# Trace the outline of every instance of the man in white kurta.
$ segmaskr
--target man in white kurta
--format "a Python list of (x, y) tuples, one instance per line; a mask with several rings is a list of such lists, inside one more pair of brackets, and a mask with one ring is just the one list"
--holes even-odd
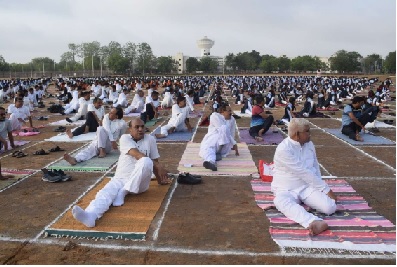
[(188, 131), (192, 132), (192, 127), (190, 124), (188, 116), (189, 114), (189, 109), (186, 105), (186, 101), (185, 97), (181, 96), (177, 98), (177, 104), (172, 105), (172, 116), (168, 122), (167, 125), (161, 127), (160, 132), (160, 134), (155, 134), (156, 138), (163, 138), (174, 132)]
[(81, 151), (73, 157), (68, 154), (64, 154), (64, 159), (72, 165), (75, 165), (80, 162), (88, 160), (96, 156), (101, 157), (99, 158), (105, 157), (107, 153), (110, 153), (112, 149), (117, 150), (118, 149), (117, 140), (125, 133), (127, 126), (125, 122), (122, 118), (123, 116), (123, 112), (121, 108), (112, 108), (110, 112), (103, 117), (102, 126), (98, 126), (96, 133), (96, 139), (93, 140), (89, 146)]
[(215, 112), (211, 114), (210, 119), (210, 124), (208, 128), (208, 133), (204, 137), (201, 143), (200, 147), (199, 156), (204, 159), (203, 165), (206, 169), (210, 169), (213, 171), (217, 171), (216, 161), (218, 161), (225, 157), (229, 154), (231, 150), (235, 150), (235, 155), (238, 156), (239, 154), (237, 144), (234, 138), (235, 128), (235, 119), (231, 116), (232, 112), (230, 106), (225, 105), (221, 105), (219, 109), (220, 113)]
[(33, 127), (32, 120), (30, 112), (29, 107), (22, 105), (25, 103), (24, 102), (23, 98), (16, 98), (15, 100), (15, 104), (10, 104), (8, 108), (7, 113), (10, 114), (9, 121), (10, 119), (11, 123), (12, 131), (16, 130), (20, 130), (25, 123), (26, 125), (26, 121), (28, 118), (30, 126), (31, 127)]
[(90, 93), (88, 92), (82, 92), (81, 96), (79, 99), (78, 109), (76, 114), (73, 116), (69, 118), (66, 118), (66, 120), (70, 123), (75, 122), (78, 120), (85, 119), (88, 111), (88, 106), (90, 103)]
[(124, 111), (125, 114), (134, 113), (140, 113), (143, 111), (145, 103), (144, 93), (143, 90), (138, 90), (133, 99), (131, 103)]
[(129, 193), (137, 194), (142, 193), (148, 190), (152, 174), (155, 174), (158, 184), (163, 185), (168, 184), (170, 181), (167, 175), (167, 171), (159, 164), (158, 158), (160, 157), (154, 136), (149, 135), (145, 135), (145, 129), (144, 122), (138, 118), (134, 118), (129, 124), (129, 134), (124, 134), (120, 139), (120, 155), (116, 171), (114, 176), (111, 180), (103, 189), (99, 191), (94, 199), (84, 211), (79, 206), (75, 206), (72, 211), (74, 218), (88, 227), (94, 227), (97, 219), (101, 218), (111, 205), (115, 206), (119, 206), (123, 205), (125, 196)]
[(120, 106), (124, 108), (128, 106), (128, 102), (126, 94), (128, 93), (128, 91), (127, 89), (123, 89), (121, 93), (119, 94), (117, 99), (113, 102), (113, 107), (116, 107), (120, 105)]
[(275, 152), (274, 161), (273, 180), (271, 184), (271, 189), (275, 196), (274, 201), (275, 207), (288, 218), (298, 223), (309, 230), (311, 234), (316, 235), (326, 230), (328, 226), (322, 219), (307, 211), (299, 204), (303, 202), (310, 207), (328, 215), (334, 213), (336, 209), (336, 197), (325, 181), (322, 180), (314, 146), (310, 139), (310, 129), (309, 122), (304, 119), (300, 119), (292, 118), (288, 126), (288, 137), (279, 144)]

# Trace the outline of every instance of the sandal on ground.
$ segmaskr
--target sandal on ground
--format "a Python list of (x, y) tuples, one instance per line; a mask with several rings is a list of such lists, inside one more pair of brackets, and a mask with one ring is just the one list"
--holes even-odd
[(16, 155), (16, 158), (20, 158), (25, 157), (28, 155), (26, 154), (21, 151)]
[(49, 152), (53, 152), (64, 151), (66, 151), (58, 146), (55, 147), (50, 149)]
[(33, 153), (33, 155), (46, 155), (50, 154), (46, 152), (42, 149), (40, 150), (39, 150)]
[(12, 154), (12, 157), (16, 157), (16, 156), (23, 151), (20, 150), (16, 150), (18, 151), (14, 151)]

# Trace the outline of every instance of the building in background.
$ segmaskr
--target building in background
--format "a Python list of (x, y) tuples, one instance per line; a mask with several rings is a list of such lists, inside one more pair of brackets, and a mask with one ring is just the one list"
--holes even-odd
[[(218, 63), (218, 71), (221, 72), (224, 70), (225, 57), (215, 56), (211, 55), (210, 49), (212, 48), (215, 43), (216, 42), (210, 39), (206, 36), (204, 36), (204, 37), (196, 42), (198, 47), (200, 50), (200, 56), (195, 58), (200, 61), (202, 57), (209, 57), (217, 61)], [(191, 56), (184, 55), (182, 52), (178, 52), (174, 57), (173, 55), (173, 59), (178, 62), (178, 74), (184, 74), (186, 71), (186, 63), (187, 59), (191, 57)]]

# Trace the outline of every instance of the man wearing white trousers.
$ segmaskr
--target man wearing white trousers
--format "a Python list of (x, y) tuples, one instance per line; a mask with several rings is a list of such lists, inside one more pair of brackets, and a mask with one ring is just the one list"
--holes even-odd
[(10, 104), (8, 108), (7, 112), (9, 115), (9, 119), (11, 123), (11, 125), (12, 131), (19, 130), (25, 125), (26, 125), (26, 120), (30, 121), (29, 122), (29, 126), (33, 128), (33, 125), (31, 116), (29, 108), (23, 105), (24, 103), (23, 98), (17, 98), (19, 97), (15, 98), (15, 104)]
[(160, 134), (155, 134), (156, 138), (163, 138), (174, 132), (188, 131), (192, 132), (192, 127), (190, 124), (188, 116), (189, 114), (189, 109), (186, 105), (186, 98), (183, 96), (179, 96), (177, 99), (177, 103), (172, 106), (172, 116), (167, 124), (167, 125), (161, 127)]
[(288, 218), (298, 223), (310, 231), (310, 234), (316, 235), (328, 229), (328, 224), (318, 217), (313, 214), (308, 212), (300, 205), (302, 202), (308, 206), (322, 213), (329, 215), (335, 212), (336, 208), (336, 197), (325, 181), (322, 180), (314, 146), (310, 139), (310, 125), (308, 121), (304, 119), (292, 118), (288, 126), (288, 137), (283, 140), (278, 146), (275, 153), (274, 160), (273, 180), (271, 184), (271, 190), (275, 196), (274, 201), (275, 207)]
[[(102, 158), (113, 149), (114, 150), (118, 150), (117, 140), (126, 132), (127, 126), (123, 119), (123, 112), (122, 108), (118, 107), (116, 108), (112, 108), (110, 112), (103, 117), (102, 126), (98, 126), (96, 133), (96, 137), (89, 146), (81, 151), (73, 157), (68, 154), (64, 154), (64, 159), (72, 165), (75, 165), (80, 162), (88, 160), (96, 156)], [(68, 136), (72, 132), (67, 132)]]
[(238, 146), (234, 138), (236, 125), (233, 117), (231, 116), (232, 112), (230, 106), (224, 104), (219, 107), (220, 113), (215, 112), (211, 114), (210, 119), (210, 124), (208, 128), (208, 133), (204, 137), (201, 143), (200, 147), (199, 156), (204, 159), (203, 165), (206, 169), (210, 169), (213, 171), (217, 171), (216, 161), (220, 161), (222, 157), (226, 157), (233, 149), (236, 156), (239, 156)]
[(148, 191), (152, 174), (154, 173), (159, 185), (164, 185), (170, 183), (166, 170), (159, 163), (158, 158), (160, 157), (155, 139), (152, 135), (145, 135), (145, 129), (144, 122), (138, 118), (134, 118), (129, 124), (129, 134), (124, 134), (120, 139), (120, 147), (121, 153), (115, 174), (109, 183), (101, 190), (97, 194), (94, 200), (90, 202), (89, 206), (84, 210), (78, 206), (75, 206), (72, 211), (74, 218), (88, 227), (94, 227), (97, 219), (101, 218), (111, 205), (115, 206), (119, 206), (123, 205), (125, 196), (130, 193), (137, 194)]

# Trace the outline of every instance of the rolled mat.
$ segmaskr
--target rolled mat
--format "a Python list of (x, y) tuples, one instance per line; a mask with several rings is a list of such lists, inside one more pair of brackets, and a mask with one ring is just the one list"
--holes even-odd
[[(156, 180), (152, 180), (150, 184), (149, 190), (141, 194), (134, 195), (130, 194), (126, 196), (124, 205), (120, 207), (111, 207), (100, 219), (96, 221), (96, 226), (93, 228), (88, 228), (81, 223), (75, 220), (70, 209), (52, 225), (45, 229), (44, 234), (45, 236), (102, 239), (145, 240), (147, 232), (153, 219), (160, 207), (164, 198), (171, 185), (158, 185)], [(96, 193), (106, 185), (111, 179), (105, 178), (90, 191), (76, 204), (85, 209), (95, 197)]]
[(329, 249), (329, 254), (333, 248), (333, 253), (341, 253), (345, 250), (350, 250), (372, 252), (396, 252), (396, 239), (395, 226), (390, 221), (379, 215), (369, 207), (368, 203), (343, 179), (325, 179), (331, 189), (337, 196), (337, 211), (333, 214), (328, 216), (315, 211), (304, 205), (305, 209), (323, 219), (329, 225), (329, 229), (315, 236), (309, 235), (309, 230), (305, 229), (297, 223), (287, 218), (274, 207), (273, 201), (274, 197), (271, 191), (271, 183), (263, 181), (259, 179), (252, 179), (251, 184), (257, 205), (264, 210), (267, 217), (270, 221), (270, 226), (269, 231), (274, 241), (280, 246), (284, 248), (293, 248), (293, 251), (305, 252), (308, 253), (324, 248)]
[[(67, 161), (63, 159), (59, 161), (54, 163), (47, 168), (50, 169), (73, 171), (105, 171), (109, 169), (117, 162), (120, 155), (120, 151), (112, 151), (105, 156), (107, 157), (101, 158), (95, 157), (89, 160), (77, 163), (76, 165), (70, 165)], [(74, 157), (80, 150), (73, 154), (72, 153), (72, 157)], [(84, 149), (86, 148), (81, 148)]]
[(338, 138), (343, 140), (353, 145), (367, 145), (371, 144), (382, 145), (395, 145), (395, 142), (392, 141), (384, 137), (380, 136), (376, 136), (369, 134), (364, 134), (360, 133), (360, 134), (364, 141), (362, 142), (351, 139), (347, 136), (343, 134), (342, 135), (341, 129), (332, 129), (324, 128), (324, 132), (325, 131), (337, 137)]
[(33, 173), (33, 171), (20, 170), (16, 170), (2, 169), (1, 172), (3, 176), (10, 175), (15, 176), (12, 178), (10, 178), (6, 180), (0, 180), (0, 190), (2, 190), (13, 184), (21, 179), (26, 176)]
[(243, 142), (248, 144), (263, 145), (277, 145), (282, 142), (284, 138), (280, 131), (278, 129), (276, 133), (274, 133), (270, 128), (263, 136), (262, 134), (263, 141), (256, 141), (249, 133), (249, 129), (245, 128), (240, 128), (239, 131), (240, 138), (240, 142)]
[(192, 174), (210, 176), (224, 176), (228, 175), (237, 176), (248, 176), (252, 174), (257, 174), (258, 170), (254, 163), (250, 152), (246, 143), (239, 143), (237, 144), (240, 156), (236, 156), (232, 150), (226, 158), (222, 158), (222, 160), (217, 162), (218, 171), (214, 171), (207, 169), (203, 168), (203, 159), (199, 155), (200, 143), (193, 143), (189, 142), (179, 163), (178, 167), (178, 171), (183, 172), (188, 172)]

